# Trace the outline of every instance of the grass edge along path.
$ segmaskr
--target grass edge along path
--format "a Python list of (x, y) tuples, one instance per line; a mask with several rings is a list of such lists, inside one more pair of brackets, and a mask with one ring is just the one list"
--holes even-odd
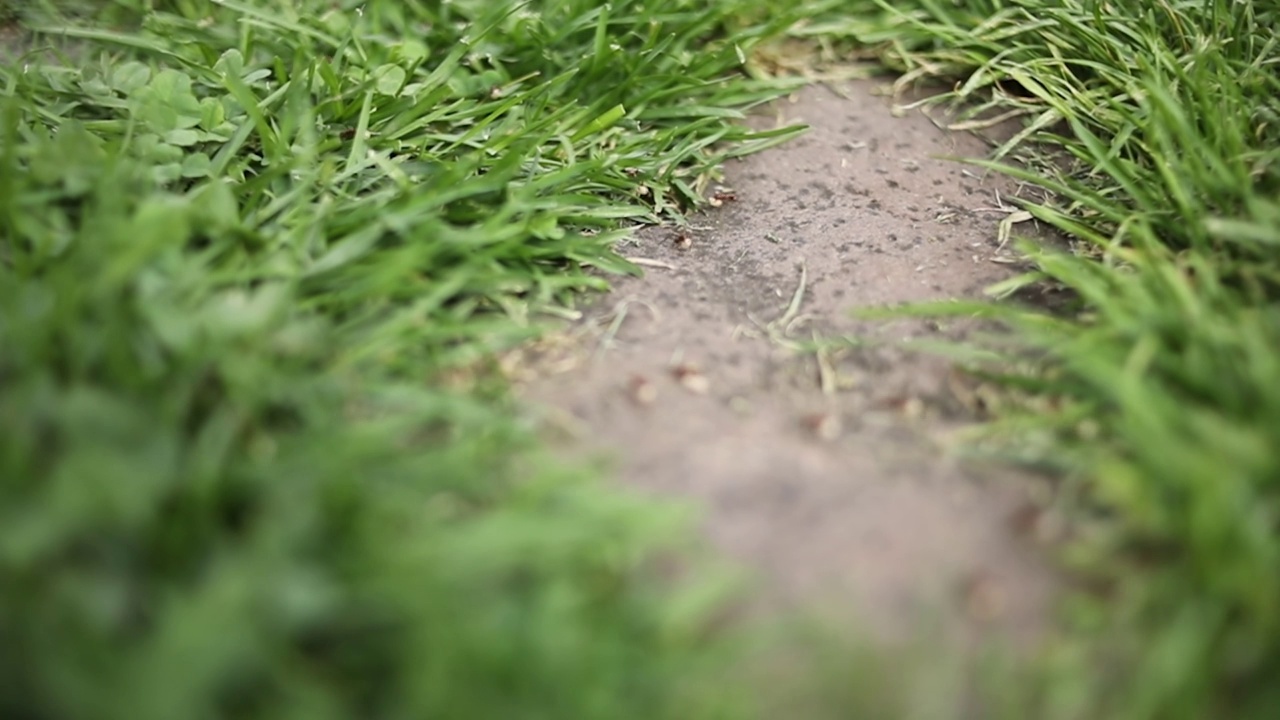
[[(996, 361), (973, 368), (977, 374), (1003, 383), (1026, 403), (1002, 410), (989, 435), (1002, 451), (1061, 476), (1055, 505), (1071, 524), (1065, 559), (1089, 584), (1069, 609), (1071, 635), (1047, 660), (1043, 682), (1005, 688), (1014, 717), (1266, 718), (1280, 703), (1280, 514), (1280, 99), (1280, 7), (1274, 3), (1204, 2), (944, 2), (854, 2), (798, 31), (831, 44), (844, 39), (901, 73), (900, 86), (923, 80), (954, 82), (954, 89), (934, 102), (957, 101), (971, 123), (993, 115), (1025, 117), (1026, 130), (980, 164), (1047, 191), (1043, 201), (1023, 200), (1021, 209), (1072, 238), (1070, 251), (1022, 243), (1033, 270), (992, 290), (999, 304), (949, 303), (906, 309), (913, 314), (986, 314), (1014, 332), (988, 339)], [(1019, 302), (1020, 291), (1038, 288), (1065, 291), (1072, 303), (1054, 310)]]
[[(738, 71), (756, 41), (785, 29), (787, 19), (762, 20), (756, 3), (673, 0), (605, 6), (580, 0), (495, 7), (487, 2), (121, 2), (86, 10), (74, 3), (34, 3), (21, 19), (34, 35), (30, 53), (0, 65), (0, 716), (25, 718), (328, 717), (711, 718), (738, 698), (699, 684), (716, 653), (705, 640), (722, 587), (714, 577), (674, 586), (658, 559), (684, 545), (683, 512), (630, 499), (545, 463), (481, 364), (486, 355), (536, 331), (537, 314), (563, 308), (573, 292), (604, 286), (587, 268), (634, 271), (611, 250), (627, 224), (674, 216), (693, 205), (721, 160), (783, 140), (796, 129), (756, 134), (732, 122), (787, 84), (749, 79)], [(472, 367), (467, 391), (442, 390), (440, 380), (454, 367)]]

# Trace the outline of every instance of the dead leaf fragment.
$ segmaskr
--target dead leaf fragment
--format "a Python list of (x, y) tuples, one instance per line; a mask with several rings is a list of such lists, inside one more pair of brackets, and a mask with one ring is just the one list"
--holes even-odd
[(839, 415), (831, 412), (823, 412), (810, 415), (804, 418), (803, 423), (804, 427), (813, 434), (816, 438), (825, 442), (835, 441), (842, 433), (842, 423)]
[(925, 409), (924, 400), (912, 395), (895, 395), (881, 400), (877, 403), (878, 407), (898, 413), (907, 420), (917, 420), (923, 416)]
[(642, 406), (648, 406), (653, 404), (657, 398), (657, 387), (647, 378), (641, 375), (635, 375), (630, 380), (628, 386), (628, 395), (635, 404)]
[(726, 188), (719, 188), (708, 198), (708, 204), (713, 207), (721, 207), (724, 203), (738, 200), (735, 192)]
[(1006, 597), (1003, 588), (988, 571), (976, 571), (966, 578), (962, 587), (962, 596), (966, 613), (973, 619), (980, 622), (990, 622), (997, 619), (1004, 614), (1006, 607)]
[(700, 395), (708, 393), (710, 385), (708, 378), (701, 372), (697, 366), (691, 363), (682, 363), (672, 368), (672, 375), (686, 390)]
[(1024, 503), (1012, 512), (1009, 518), (1012, 529), (1020, 536), (1029, 538), (1043, 545), (1051, 545), (1063, 541), (1067, 534), (1067, 528), (1061, 514), (1029, 501)]

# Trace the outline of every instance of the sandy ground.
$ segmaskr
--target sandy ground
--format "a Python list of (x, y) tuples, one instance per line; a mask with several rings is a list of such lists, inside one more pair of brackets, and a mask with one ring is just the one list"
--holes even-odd
[(959, 460), (949, 439), (967, 420), (964, 384), (945, 362), (908, 353), (890, 343), (806, 353), (795, 342), (857, 334), (893, 341), (909, 337), (955, 337), (961, 329), (922, 322), (873, 324), (853, 320), (852, 307), (973, 296), (1014, 271), (999, 255), (997, 193), (1013, 194), (1017, 187), (939, 156), (982, 156), (988, 147), (972, 135), (946, 132), (919, 111), (896, 117), (872, 80), (830, 88), (814, 86), (779, 104), (756, 124), (803, 122), (813, 128), (801, 139), (727, 167), (723, 206), (692, 219), (690, 228), (646, 230), (622, 253), (651, 261), (645, 277), (621, 279), (565, 336), (525, 357), (532, 372), (523, 395), (568, 436), (565, 452), (601, 452), (611, 457), (618, 481), (656, 496), (691, 500), (703, 509), (703, 529), (712, 544), (754, 572), (758, 602), (771, 608), (831, 610), (896, 637), (928, 624), (999, 629), (1018, 635), (1032, 634), (1046, 622), (1055, 584), (1045, 557), (1017, 526), (1037, 480)]

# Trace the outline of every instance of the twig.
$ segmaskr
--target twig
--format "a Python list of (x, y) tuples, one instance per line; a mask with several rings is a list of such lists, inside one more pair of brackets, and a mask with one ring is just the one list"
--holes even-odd
[(617, 334), (628, 313), (630, 305), (634, 303), (642, 305), (648, 309), (652, 315), (655, 322), (659, 320), (659, 313), (651, 304), (645, 301), (632, 298), (627, 298), (616, 305), (613, 313), (613, 317), (608, 327), (601, 338), (592, 362), (599, 363), (605, 353), (613, 344)]
[(636, 265), (642, 266), (672, 270), (679, 269), (674, 265), (661, 260), (639, 257), (631, 257), (623, 256), (623, 259)]
[(813, 337), (816, 349), (815, 354), (819, 377), (819, 385), (822, 393), (827, 396), (835, 395), (836, 389), (835, 374), (826, 350), (822, 345), (817, 332), (815, 330)]
[(802, 260), (800, 264), (800, 278), (791, 300), (784, 313), (775, 323), (782, 328), (786, 328), (799, 312), (804, 293), (807, 285), (807, 271), (805, 262)]

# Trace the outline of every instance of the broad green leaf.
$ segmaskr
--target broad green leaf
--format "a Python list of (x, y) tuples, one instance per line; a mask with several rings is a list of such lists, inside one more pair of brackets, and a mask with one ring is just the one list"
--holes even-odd
[(113, 71), (111, 77), (111, 84), (114, 89), (125, 95), (130, 95), (139, 89), (147, 85), (151, 77), (151, 70), (143, 63), (132, 61), (121, 64)]
[(408, 63), (416, 63), (424, 60), (429, 56), (429, 51), (427, 45), (421, 41), (416, 39), (406, 39), (393, 47), (392, 53), (392, 57), (398, 60)]
[(219, 231), (238, 226), (240, 222), (240, 212), (235, 195), (229, 183), (225, 181), (215, 179), (202, 185), (190, 194), (193, 213), (199, 226), (212, 228)]
[(397, 65), (388, 64), (380, 67), (374, 72), (375, 86), (378, 92), (383, 95), (394, 96), (398, 95), (404, 85), (406, 77), (406, 71)]
[(195, 130), (187, 129), (177, 129), (165, 133), (163, 138), (165, 142), (178, 147), (189, 147), (197, 143), (199, 139), (199, 135)]
[(156, 132), (162, 134), (178, 129), (190, 128), (199, 124), (204, 111), (192, 90), (191, 76), (167, 68), (156, 75), (149, 84), (137, 89), (134, 94), (140, 119)]
[(183, 178), (198, 178), (208, 176), (211, 170), (212, 164), (209, 156), (204, 153), (195, 153), (186, 156), (181, 164), (181, 170)]
[(225, 51), (214, 65), (214, 70), (221, 74), (242, 77), (244, 73), (244, 58), (239, 50), (234, 48)]
[(215, 98), (205, 98), (200, 101), (201, 113), (199, 126), (208, 131), (213, 131), (220, 127), (226, 121), (227, 117), (225, 108), (222, 102)]

